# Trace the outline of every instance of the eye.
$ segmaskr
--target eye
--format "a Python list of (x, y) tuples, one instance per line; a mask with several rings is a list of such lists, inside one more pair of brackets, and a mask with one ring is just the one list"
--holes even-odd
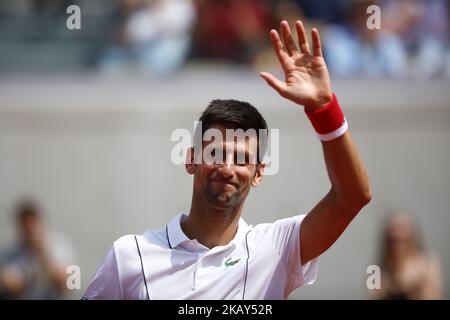
[(235, 153), (234, 160), (234, 164), (241, 166), (244, 166), (248, 164), (249, 163), (249, 159), (248, 154), (241, 152), (239, 153)]
[(223, 157), (221, 160), (220, 155), (221, 155), (224, 157), (225, 157), (225, 152), (223, 148), (213, 148), (210, 153), (210, 155), (212, 159), (213, 163), (217, 164), (221, 164), (224, 163), (224, 159)]

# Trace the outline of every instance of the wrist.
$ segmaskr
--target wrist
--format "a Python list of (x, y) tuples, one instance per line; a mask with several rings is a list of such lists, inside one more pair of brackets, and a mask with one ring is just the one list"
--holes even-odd
[(311, 101), (304, 104), (304, 108), (306, 112), (312, 112), (325, 106), (331, 102), (333, 98), (333, 94), (331, 91), (329, 94), (325, 95), (323, 95), (314, 100)]
[(321, 141), (329, 141), (334, 139), (344, 134), (348, 130), (348, 125), (339, 104), (335, 94), (333, 93), (330, 101), (318, 108), (312, 111), (305, 108), (305, 112), (309, 119), (312, 125), (315, 130), (317, 135)]

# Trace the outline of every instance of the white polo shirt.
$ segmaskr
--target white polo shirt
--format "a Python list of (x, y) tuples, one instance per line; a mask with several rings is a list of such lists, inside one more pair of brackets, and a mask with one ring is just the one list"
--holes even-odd
[(305, 215), (301, 215), (283, 219), (270, 223), (259, 224), (254, 227), (246, 224), (244, 220), (240, 219), (237, 232), (233, 240), (226, 245), (209, 249), (194, 239), (190, 240), (183, 232), (180, 223), (188, 216), (182, 212), (166, 226), (157, 230), (147, 230), (142, 236), (128, 235), (118, 239), (103, 260), (84, 295), (83, 299), (286, 299), (293, 290), (305, 284), (312, 284), (316, 279), (318, 267), (318, 257), (302, 266), (300, 259), (300, 225)]

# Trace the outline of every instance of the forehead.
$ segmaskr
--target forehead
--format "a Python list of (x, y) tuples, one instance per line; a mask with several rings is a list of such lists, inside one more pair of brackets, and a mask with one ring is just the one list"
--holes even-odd
[(245, 151), (256, 152), (258, 144), (258, 140), (257, 131), (253, 129), (246, 130), (240, 129), (236, 129), (228, 128), (222, 125), (218, 124), (214, 124), (208, 128), (205, 132), (203, 136), (203, 144), (206, 145), (212, 144), (218, 148), (233, 148), (238, 151)]

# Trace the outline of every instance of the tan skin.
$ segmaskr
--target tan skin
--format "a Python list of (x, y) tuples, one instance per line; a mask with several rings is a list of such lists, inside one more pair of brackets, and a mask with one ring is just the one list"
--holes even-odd
[(384, 235), (386, 244), (384, 255), (383, 256), (387, 260), (382, 263), (381, 284), (380, 290), (371, 290), (370, 294), (373, 298), (382, 299), (392, 299), (393, 296), (402, 296), (409, 299), (442, 299), (442, 279), (439, 260), (420, 247), (413, 220), (410, 216), (404, 213), (397, 213), (389, 219)]
[[(257, 165), (249, 163), (242, 165), (235, 165), (234, 158), (237, 152), (244, 152), (250, 160), (257, 152), (257, 148), (249, 148), (255, 141), (238, 142), (224, 141), (223, 146), (225, 153), (223, 164), (210, 164), (204, 163), (200, 165), (193, 164), (193, 150), (188, 154), (191, 158), (190, 164), (186, 165), (187, 172), (194, 175), (194, 183), (191, 209), (188, 217), (182, 224), (182, 229), (189, 238), (194, 238), (204, 245), (210, 248), (217, 246), (225, 245), (234, 238), (243, 206), (251, 187), (257, 187), (262, 181), (264, 164)], [(219, 129), (225, 138), (225, 127), (218, 125), (212, 127)], [(216, 199), (221, 195), (228, 200)], [(217, 196), (211, 196), (211, 192)], [(204, 147), (208, 143), (204, 142)]]
[[(330, 190), (309, 213), (302, 223), (300, 232), (301, 260), (303, 264), (320, 255), (335, 242), (357, 214), (372, 198), (368, 179), (363, 165), (348, 130), (343, 136), (327, 142), (322, 142), (325, 161), (331, 185)], [(208, 165), (204, 163), (200, 165), (190, 164), (186, 165), (187, 172), (194, 175), (194, 185), (191, 209), (188, 217), (182, 224), (182, 229), (189, 238), (194, 238), (209, 248), (226, 244), (233, 239), (246, 197), (251, 187), (256, 187), (261, 184), (264, 171), (264, 164), (258, 166), (254, 165), (240, 166), (229, 163), (221, 165)], [(270, 30), (270, 37), (275, 51), (285, 75), (284, 82), (267, 72), (261, 72), (260, 76), (283, 97), (310, 111), (316, 110), (331, 100), (332, 95), (330, 79), (322, 53), (318, 29), (312, 29), (312, 53), (307, 40), (306, 33), (301, 21), (297, 21), (295, 25), (297, 30), (299, 50), (293, 38), (287, 21), (282, 21), (280, 25), (283, 42), (276, 30)], [(207, 197), (209, 187), (231, 196), (236, 193), (237, 203), (232, 204), (213, 201)], [(212, 180), (217, 178), (235, 183), (235, 185), (215, 184)]]

